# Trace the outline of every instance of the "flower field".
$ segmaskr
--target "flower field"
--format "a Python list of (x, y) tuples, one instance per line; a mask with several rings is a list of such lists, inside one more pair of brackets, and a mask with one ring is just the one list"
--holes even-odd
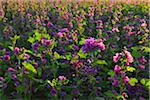
[(144, 1), (136, 0), (117, 2), (114, 0), (75, 0), (62, 1), (48, 0), (2, 0), (0, 6), (0, 100), (14, 100), (12, 99), (27, 100), (148, 100), (149, 98), (150, 81), (149, 76), (149, 56), (150, 50), (149, 43), (150, 45), (149, 18), (149, 9), (148, 2)]

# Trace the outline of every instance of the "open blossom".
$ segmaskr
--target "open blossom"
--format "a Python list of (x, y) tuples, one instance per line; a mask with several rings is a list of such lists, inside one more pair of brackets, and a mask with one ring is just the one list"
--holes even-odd
[(140, 70), (141, 69), (145, 69), (145, 66), (143, 65), (139, 65)]
[(126, 83), (128, 83), (130, 79), (128, 78), (130, 77), (126, 76), (123, 78), (123, 82)]
[(66, 80), (66, 77), (64, 76), (59, 76), (58, 79), (61, 80), (59, 81)]
[(115, 63), (118, 62), (119, 58), (123, 55), (121, 53), (117, 53), (115, 54), (117, 55), (113, 56), (113, 60)]
[(147, 61), (144, 56), (140, 56), (142, 57), (138, 58), (138, 61), (142, 64), (146, 64), (147, 62)]
[(12, 72), (16, 72), (16, 70), (10, 67), (9, 69), (8, 67), (8, 71)]
[(82, 48), (82, 51), (86, 53), (97, 48), (100, 48), (101, 50), (105, 50), (105, 44), (104, 46), (103, 41), (99, 40), (98, 43), (95, 38), (90, 37), (90, 38), (85, 40), (85, 43)]
[(121, 70), (121, 67), (117, 65), (115, 65), (114, 71), (119, 74)]
[(19, 48), (17, 47), (14, 48), (14, 53), (17, 54), (19, 53)]
[(91, 37), (90, 38), (85, 40), (85, 43), (82, 48), (83, 52), (87, 53), (88, 52), (96, 48), (97, 47), (97, 43), (95, 39)]
[(101, 50), (105, 50), (105, 44), (104, 46), (103, 42), (99, 42), (101, 43), (97, 43), (98, 46)]
[(130, 52), (129, 52), (125, 50), (124, 52), (126, 56), (127, 60), (128, 63), (132, 63), (133, 62), (133, 58)]

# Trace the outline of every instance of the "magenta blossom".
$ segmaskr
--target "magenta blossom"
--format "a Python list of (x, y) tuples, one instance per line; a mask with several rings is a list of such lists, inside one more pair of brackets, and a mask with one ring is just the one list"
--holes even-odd
[(133, 62), (133, 58), (130, 52), (129, 52), (125, 50), (124, 52), (126, 56), (127, 60), (128, 63), (132, 63)]
[(130, 79), (128, 78), (130, 77), (126, 76), (123, 78), (123, 82), (126, 83), (128, 83)]
[(98, 44), (97, 42), (98, 47), (102, 50), (105, 50), (105, 44), (104, 46), (103, 42), (99, 42)]
[(114, 71), (119, 74), (121, 70), (121, 67), (117, 65), (115, 65)]
[(19, 53), (19, 48), (17, 47), (14, 48), (14, 53), (17, 54)]
[(147, 62), (147, 61), (144, 56), (140, 56), (142, 57), (138, 58), (138, 61), (142, 64), (146, 64)]
[(16, 72), (16, 70), (10, 67), (9, 69), (8, 67), (8, 71), (12, 72)]
[(139, 65), (140, 70), (141, 69), (145, 69), (145, 66), (143, 65)]
[(119, 58), (123, 55), (121, 53), (117, 53), (115, 54), (117, 55), (113, 56), (113, 60), (115, 63), (118, 62)]

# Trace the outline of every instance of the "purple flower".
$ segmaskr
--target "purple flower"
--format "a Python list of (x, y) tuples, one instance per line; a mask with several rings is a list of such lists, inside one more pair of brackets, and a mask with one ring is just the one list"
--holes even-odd
[(64, 28), (59, 30), (61, 32), (68, 32), (69, 31), (68, 28)]
[(147, 62), (147, 61), (144, 56), (140, 56), (142, 57), (138, 58), (138, 61), (142, 64), (146, 64)]
[(93, 74), (97, 73), (97, 69), (95, 67), (87, 66), (83, 66), (81, 70), (82, 74)]
[(54, 25), (50, 22), (48, 22), (47, 26), (49, 27), (47, 28), (52, 28)]
[(4, 55), (3, 59), (6, 61), (9, 61), (10, 59), (10, 55)]
[(114, 86), (118, 86), (119, 85), (119, 81), (116, 79), (115, 78), (112, 84)]
[(14, 53), (17, 54), (19, 53), (19, 48), (17, 47), (14, 48)]
[(83, 45), (82, 50), (85, 54), (86, 53), (96, 48), (97, 47), (97, 43), (95, 39), (91, 37), (90, 38), (85, 40), (85, 44)]
[(35, 52), (37, 52), (37, 51), (39, 47), (40, 46), (38, 42), (34, 43), (33, 47), (32, 47)]
[(52, 96), (55, 96), (57, 92), (58, 91), (54, 88), (52, 88), (50, 92)]

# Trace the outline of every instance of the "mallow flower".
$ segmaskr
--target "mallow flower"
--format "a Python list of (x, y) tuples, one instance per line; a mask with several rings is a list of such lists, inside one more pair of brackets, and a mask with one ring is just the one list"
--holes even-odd
[(117, 55), (113, 56), (113, 60), (115, 63), (118, 62), (118, 61), (122, 55), (121, 53), (117, 53), (115, 54)]
[(114, 70), (118, 75), (120, 73), (121, 69), (121, 67), (117, 65), (116, 64)]
[(126, 56), (127, 60), (128, 63), (132, 63), (133, 62), (133, 58), (130, 52), (126, 50), (124, 52)]

